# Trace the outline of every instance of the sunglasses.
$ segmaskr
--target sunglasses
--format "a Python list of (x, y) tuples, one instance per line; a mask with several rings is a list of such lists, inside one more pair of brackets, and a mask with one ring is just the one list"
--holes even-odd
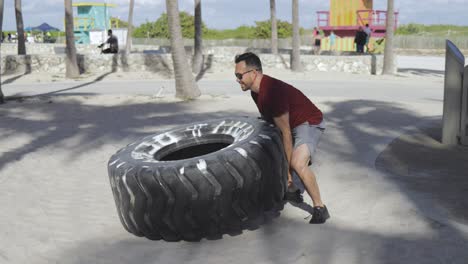
[(244, 75), (257, 69), (253, 69), (248, 71), (247, 71), (243, 73), (235, 73), (235, 75), (238, 80), (242, 80)]

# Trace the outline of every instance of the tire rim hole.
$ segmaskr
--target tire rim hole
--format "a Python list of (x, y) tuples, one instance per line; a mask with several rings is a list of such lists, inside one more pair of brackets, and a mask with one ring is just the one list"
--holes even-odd
[(163, 148), (155, 154), (154, 159), (161, 161), (171, 161), (187, 159), (193, 158), (209, 154), (220, 150), (225, 148), (229, 146), (234, 142), (234, 138), (229, 135), (211, 135), (206, 137), (187, 139), (189, 140), (183, 140), (173, 144), (167, 146)]

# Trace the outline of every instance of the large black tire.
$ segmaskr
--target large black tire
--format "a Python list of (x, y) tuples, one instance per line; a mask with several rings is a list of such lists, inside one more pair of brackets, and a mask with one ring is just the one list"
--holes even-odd
[(187, 240), (196, 240), (225, 233), (237, 233), (246, 227), (245, 223), (260, 216), (265, 210), (281, 210), (283, 206), (283, 198), (286, 187), (288, 169), (279, 129), (259, 119), (243, 117), (234, 117), (187, 125), (160, 134), (148, 136), (125, 147), (111, 157), (108, 164), (108, 171), (119, 217), (126, 230), (138, 236), (144, 236), (150, 239), (162, 239), (170, 241)]

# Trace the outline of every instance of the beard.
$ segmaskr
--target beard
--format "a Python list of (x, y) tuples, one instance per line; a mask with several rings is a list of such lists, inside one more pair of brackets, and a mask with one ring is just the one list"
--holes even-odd
[(250, 90), (250, 86), (247, 86), (245, 83), (241, 82), (240, 84), (242, 91), (245, 91), (243, 92)]

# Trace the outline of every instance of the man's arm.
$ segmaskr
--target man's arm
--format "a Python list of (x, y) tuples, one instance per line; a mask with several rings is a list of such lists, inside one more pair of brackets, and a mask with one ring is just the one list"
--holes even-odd
[(280, 130), (282, 134), (282, 139), (285, 152), (288, 163), (288, 186), (292, 183), (291, 170), (292, 170), (291, 165), (291, 159), (293, 150), (293, 146), (292, 135), (289, 122), (289, 112), (287, 112), (277, 117), (273, 118), (276, 125)]
[(109, 43), (109, 37), (107, 40), (99, 45), (98, 48), (102, 48), (104, 45)]

